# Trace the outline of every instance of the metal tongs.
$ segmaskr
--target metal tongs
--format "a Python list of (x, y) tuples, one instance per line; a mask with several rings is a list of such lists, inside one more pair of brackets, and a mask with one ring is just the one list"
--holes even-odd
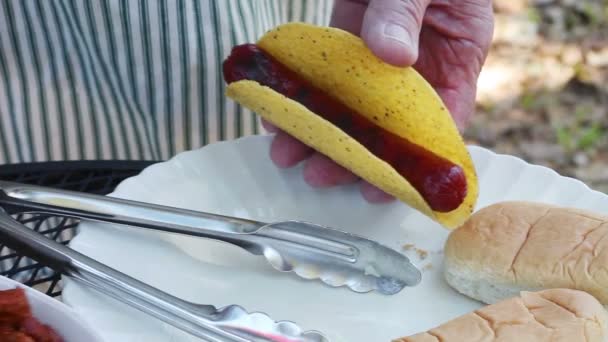
[(291, 271), (306, 279), (318, 279), (331, 286), (346, 286), (352, 290), (361, 293), (375, 291), (388, 296), (397, 293), (407, 286), (417, 285), (421, 279), (421, 273), (406, 256), (376, 242), (362, 237), (306, 222), (286, 221), (267, 224), (255, 221), (116, 198), (0, 181), (0, 206), (10, 213), (44, 213), (93, 221), (106, 222), (198, 237), (216, 239), (241, 247), (255, 255), (263, 255), (275, 269), (286, 272)]
[(4, 210), (0, 208), (0, 239), (4, 244), (51, 267), (66, 276), (82, 284), (130, 306), (205, 341), (216, 342), (323, 342), (330, 341), (319, 331), (303, 331), (295, 323), (288, 321), (275, 321), (265, 314), (258, 312), (250, 313), (240, 306), (232, 305), (222, 308), (217, 308), (211, 305), (200, 305), (186, 301), (166, 293), (100, 263), (57, 242), (43, 236), (12, 219)]
[[(319, 279), (330, 286), (345, 286), (358, 293), (374, 291), (387, 295), (398, 293), (406, 286), (415, 286), (421, 281), (421, 273), (406, 256), (369, 239), (326, 227), (300, 221), (286, 221), (267, 224), (261, 222), (110, 197), (0, 181), (0, 205), (8, 214), (25, 213), (43, 213), (92, 221), (105, 222), (166, 232), (219, 240), (236, 245), (255, 255), (263, 255), (275, 269), (286, 272), (290, 271), (306, 279)], [(187, 302), (157, 290), (38, 234), (21, 225), (0, 211), (0, 235), (16, 245), (55, 263), (66, 274), (169, 323), (200, 337), (212, 337), (209, 341), (278, 341), (280, 337), (293, 341), (326, 341), (319, 332), (302, 332), (295, 324), (288, 322), (275, 322), (262, 313), (249, 314), (237, 305), (218, 310), (212, 306), (202, 306)], [(236, 334), (230, 340), (221, 334)], [(206, 327), (201, 336), (200, 324)], [(259, 332), (260, 326), (264, 326), (265, 332)], [(157, 307), (150, 312), (149, 306)]]

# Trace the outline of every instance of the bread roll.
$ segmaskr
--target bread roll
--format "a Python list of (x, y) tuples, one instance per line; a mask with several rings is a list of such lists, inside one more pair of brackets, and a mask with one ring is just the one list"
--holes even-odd
[(488, 342), (493, 341), (512, 342), (600, 342), (606, 340), (607, 332), (608, 316), (601, 304), (593, 297), (585, 292), (567, 289), (551, 289), (538, 292), (523, 292), (517, 297), (512, 298), (490, 305), (447, 322), (426, 332), (394, 340), (401, 342)]
[(566, 288), (582, 290), (594, 296), (604, 305), (608, 304), (608, 217), (585, 211), (529, 202), (504, 202), (483, 208), (470, 217), (468, 221), (450, 234), (445, 246), (444, 274), (447, 282), (455, 289), (463, 294), (487, 304), (491, 304), (503, 299), (517, 296), (520, 291), (534, 291), (552, 288)]

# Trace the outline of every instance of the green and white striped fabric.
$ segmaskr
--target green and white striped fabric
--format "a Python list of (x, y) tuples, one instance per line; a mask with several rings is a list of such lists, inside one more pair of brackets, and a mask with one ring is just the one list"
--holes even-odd
[(225, 98), (221, 64), (233, 45), (254, 41), (270, 27), (289, 21), (301, 21), (323, 25), (328, 24), (333, 4), (333, 0), (0, 0), (0, 164), (38, 161), (108, 159), (164, 160), (181, 151), (199, 147), (212, 142), (257, 133), (260, 127), (255, 115)]

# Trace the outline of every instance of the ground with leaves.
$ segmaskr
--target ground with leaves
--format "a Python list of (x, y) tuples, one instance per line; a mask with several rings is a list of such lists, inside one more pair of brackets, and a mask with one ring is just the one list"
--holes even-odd
[(516, 155), (530, 162), (551, 167), (562, 175), (576, 177), (598, 190), (608, 192), (608, 0), (539, 0), (535, 1), (509, 0), (495, 0), (496, 21), (495, 34), (493, 45), (479, 80), (479, 91), (477, 112), (465, 134), (467, 142), (487, 147), (497, 152)]

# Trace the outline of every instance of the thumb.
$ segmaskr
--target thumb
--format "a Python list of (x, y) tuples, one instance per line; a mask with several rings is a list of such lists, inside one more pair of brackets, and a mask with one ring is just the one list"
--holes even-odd
[(386, 62), (398, 66), (409, 66), (414, 64), (418, 57), (419, 36), (425, 11), (431, 0), (370, 0), (368, 7), (364, 16), (361, 32), (361, 37), (373, 53)]

